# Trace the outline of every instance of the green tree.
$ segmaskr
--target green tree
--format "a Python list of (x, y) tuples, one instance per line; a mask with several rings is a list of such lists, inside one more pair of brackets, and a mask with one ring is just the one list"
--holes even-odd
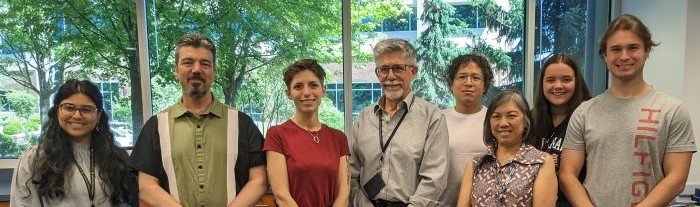
[(0, 58), (0, 74), (8, 77), (23, 87), (39, 95), (39, 112), (42, 116), (41, 122), (45, 122), (50, 102), (50, 97), (58, 88), (63, 81), (65, 70), (77, 67), (77, 61), (72, 55), (70, 49), (73, 44), (73, 36), (64, 23), (65, 18), (57, 9), (55, 5), (41, 0), (8, 0), (0, 3), (4, 11), (0, 13), (0, 34), (1, 48), (11, 54), (7, 57)]
[(362, 46), (372, 44), (379, 39), (386, 37), (379, 36), (377, 32), (372, 32), (382, 24), (382, 22), (388, 19), (396, 19), (399, 21), (408, 21), (406, 18), (402, 18), (405, 13), (409, 11), (402, 1), (396, 0), (385, 0), (381, 1), (373, 0), (353, 0), (351, 3), (351, 25), (352, 29), (351, 34), (353, 62), (354, 66), (359, 68), (368, 62), (373, 62), (374, 60), (372, 53), (369, 53), (361, 49)]
[(7, 94), (7, 98), (13, 111), (17, 116), (21, 117), (26, 120), (29, 120), (30, 116), (36, 112), (37, 106), (37, 102), (36, 97), (32, 95), (22, 91), (12, 90)]
[(132, 124), (132, 131), (138, 131), (143, 124), (142, 95), (140, 72), (138, 65), (138, 44), (137, 39), (136, 4), (132, 1), (118, 1), (96, 0), (91, 1), (71, 0), (55, 0), (44, 4), (55, 4), (58, 11), (64, 14), (67, 23), (80, 41), (76, 41), (72, 47), (75, 56), (80, 57), (81, 61), (82, 77), (87, 79), (116, 80), (129, 89), (130, 93), (126, 107), (130, 108), (130, 113), (119, 115), (129, 117)]
[(333, 104), (332, 100), (326, 97), (324, 97), (321, 104), (319, 108), (319, 118), (321, 123), (325, 124), (330, 127), (341, 130), (345, 129), (344, 128), (344, 122), (343, 113), (338, 110)]
[(451, 24), (454, 12), (454, 8), (440, 0), (424, 0), (424, 10), (421, 16), (421, 20), (429, 26), (420, 34), (417, 40), (418, 45), (417, 50), (419, 63), (418, 75), (413, 83), (413, 89), (417, 95), (443, 108), (451, 105), (451, 93), (444, 75), (444, 72), (451, 59), (457, 55), (456, 45), (448, 39), (454, 32), (454, 25)]
[(180, 4), (176, 2), (152, 9), (157, 12), (149, 15), (156, 17), (150, 21), (158, 33), (152, 38), (168, 44), (159, 46), (152, 69), (167, 80), (172, 80), (173, 63), (171, 58), (173, 46), (169, 44), (175, 42), (181, 34), (195, 32), (205, 33), (212, 38), (217, 46), (217, 72), (216, 84), (222, 88), (225, 103), (236, 106), (244, 84), (255, 71), (269, 69), (275, 66), (284, 65), (301, 57), (315, 57), (319, 59), (333, 59), (341, 56), (329, 51), (333, 47), (326, 47), (340, 36), (340, 4), (334, 1), (322, 0), (293, 2), (218, 0), (200, 4)]
[[(541, 22), (541, 25), (535, 31), (535, 50), (538, 54), (543, 55), (564, 52), (571, 54), (578, 62), (580, 66), (584, 66), (583, 61), (585, 58), (585, 44), (583, 44), (586, 40), (586, 13), (587, 1), (583, 0), (545, 0), (536, 6), (538, 10), (536, 17), (536, 22)], [(541, 69), (541, 65), (546, 59), (535, 60), (535, 67), (537, 75)], [(539, 78), (536, 74), (536, 78)]]
[(497, 49), (485, 43), (480, 39), (475, 42), (473, 47), (474, 51), (484, 53), (490, 60), (495, 74), (501, 74), (507, 82), (515, 83), (518, 88), (522, 89), (522, 79), (524, 68), (524, 43), (525, 15), (524, 11), (525, 5), (523, 0), (509, 0), (507, 4), (511, 5), (509, 9), (504, 8), (492, 1), (488, 0), (483, 0), (479, 1), (473, 1), (469, 3), (478, 9), (477, 13), (484, 14), (480, 16), (485, 23), (488, 30), (496, 32), (498, 40), (503, 40), (505, 45), (514, 45), (509, 51)]
[[(217, 76), (213, 87), (216, 96), (220, 90), (225, 102), (251, 114), (263, 129), (287, 119), (293, 114), (293, 109), (283, 92), (284, 86), (281, 82), (283, 69), (295, 60), (303, 58), (315, 58), (321, 62), (332, 63), (342, 62), (341, 49), (341, 2), (326, 0), (315, 0), (296, 2), (262, 1), (240, 1), (220, 0), (199, 4), (181, 4), (176, 1), (161, 1), (149, 10), (151, 32), (149, 38), (150, 42), (163, 43), (153, 45), (151, 56), (151, 68), (154, 73), (154, 82), (161, 87), (168, 85), (176, 85), (172, 77), (173, 65), (173, 43), (184, 33), (198, 32), (206, 34), (212, 38), (217, 47)], [(371, 10), (353, 19), (353, 25), (363, 26), (353, 31), (353, 38), (361, 39), (362, 32), (372, 31), (375, 27), (370, 24), (363, 24), (360, 19), (375, 18), (381, 19), (397, 15), (394, 11), (402, 10), (399, 0), (390, 1), (353, 1), (353, 9), (366, 8)]]
[(16, 143), (12, 138), (11, 136), (0, 134), (0, 158), (14, 158), (18, 156), (19, 156), (23, 149), (23, 148)]

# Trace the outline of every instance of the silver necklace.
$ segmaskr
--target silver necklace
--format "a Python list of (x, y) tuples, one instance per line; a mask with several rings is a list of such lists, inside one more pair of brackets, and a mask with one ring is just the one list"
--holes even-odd
[(319, 134), (320, 130), (318, 131), (306, 131), (311, 135), (311, 139), (317, 146), (320, 142), (320, 139)]

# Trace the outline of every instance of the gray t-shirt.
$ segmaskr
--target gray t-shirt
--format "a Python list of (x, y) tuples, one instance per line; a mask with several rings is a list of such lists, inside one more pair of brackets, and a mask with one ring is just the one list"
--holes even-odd
[(581, 104), (574, 112), (571, 118), (564, 142), (564, 149), (585, 150), (586, 156), (587, 177), (583, 184), (586, 189), (593, 204), (597, 206), (627, 206), (641, 202), (664, 177), (663, 166), (664, 155), (668, 152), (695, 152), (696, 148), (690, 119), (683, 102), (668, 95), (652, 88), (640, 97), (633, 99), (623, 99), (614, 97), (609, 91)]

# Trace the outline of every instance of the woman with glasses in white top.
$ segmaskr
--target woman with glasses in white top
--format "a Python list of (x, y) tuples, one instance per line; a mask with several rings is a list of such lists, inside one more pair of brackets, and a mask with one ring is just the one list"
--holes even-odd
[(11, 206), (116, 206), (128, 204), (136, 188), (135, 183), (135, 177), (130, 173), (126, 164), (127, 153), (124, 149), (117, 146), (115, 142), (113, 133), (109, 129), (108, 117), (102, 106), (103, 98), (97, 86), (87, 80), (81, 81), (72, 79), (65, 82), (59, 89), (54, 97), (53, 104), (48, 113), (48, 119), (42, 128), (42, 132), (38, 145), (27, 150), (21, 156), (15, 169), (12, 181), (10, 202)]

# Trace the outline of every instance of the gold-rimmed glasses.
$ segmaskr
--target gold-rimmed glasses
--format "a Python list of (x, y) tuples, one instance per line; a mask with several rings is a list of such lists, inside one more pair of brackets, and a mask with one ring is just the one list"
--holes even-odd
[(457, 76), (455, 76), (454, 81), (456, 83), (463, 84), (467, 82), (469, 80), (471, 80), (473, 84), (480, 84), (483, 80), (484, 79), (482, 75), (478, 74), (457, 74)]
[(72, 116), (77, 112), (75, 111), (79, 111), (81, 116), (85, 118), (94, 118), (97, 114), (99, 110), (94, 106), (88, 105), (77, 106), (73, 104), (69, 103), (65, 103), (58, 106), (62, 114), (68, 116)]

